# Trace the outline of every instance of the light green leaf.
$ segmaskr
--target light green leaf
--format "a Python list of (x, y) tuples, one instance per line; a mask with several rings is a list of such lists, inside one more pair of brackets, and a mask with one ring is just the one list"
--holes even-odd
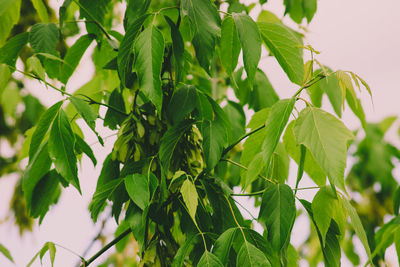
[(175, 90), (170, 101), (168, 105), (167, 113), (174, 124), (176, 124), (183, 120), (186, 115), (193, 111), (196, 106), (197, 100), (197, 92), (195, 87), (190, 85), (185, 85)]
[(0, 64), (0, 99), (1, 101), (1, 96), (8, 83), (11, 76), (11, 72), (9, 67), (8, 66), (4, 64)]
[(202, 267), (222, 267), (224, 266), (218, 258), (213, 254), (206, 250), (203, 254), (199, 261), (197, 266)]
[(343, 205), (349, 214), (351, 221), (351, 223), (356, 233), (364, 247), (367, 254), (370, 259), (371, 259), (371, 253), (367, 237), (364, 228), (358, 215), (356, 210), (355, 209), (346, 198), (343, 198)]
[(181, 11), (184, 16), (189, 18), (194, 29), (194, 37), (192, 41), (195, 48), (197, 58), (202, 68), (204, 68), (209, 74), (210, 70), (211, 61), (213, 57), (215, 48), (216, 39), (220, 32), (220, 17), (216, 8), (210, 0), (183, 0), (181, 3)]
[(163, 137), (162, 137), (160, 142), (161, 142), (160, 146), (159, 155), (161, 163), (164, 167), (165, 171), (168, 171), (169, 169), (170, 162), (176, 146), (180, 140), (183, 134), (192, 126), (193, 122), (194, 121), (182, 121), (181, 123), (167, 130)]
[(104, 145), (104, 143), (102, 139), (98, 133), (95, 129), (95, 119), (96, 121), (98, 115), (96, 113), (87, 102), (80, 98), (73, 96), (72, 95), (69, 99), (76, 109), (81, 117), (82, 117), (87, 124), (90, 128), (96, 135), (100, 143), (100, 144)]
[(43, 2), (43, 0), (31, 0), (33, 5), (37, 12), (42, 22), (46, 23), (50, 22), (49, 21), (48, 15), (46, 7)]
[(256, 75), (255, 73), (255, 78), (252, 91), (250, 91), (249, 103), (249, 107), (257, 111), (263, 108), (270, 107), (274, 104), (279, 101), (279, 98), (267, 77), (263, 71), (257, 70)]
[(261, 10), (257, 18), (257, 22), (277, 23), (280, 23), (281, 21), (274, 13), (267, 10)]
[(164, 38), (160, 30), (156, 26), (151, 26), (146, 29), (138, 36), (134, 46), (135, 64), (135, 68), (137, 72), (140, 89), (144, 94), (155, 106), (159, 114), (161, 115), (163, 93), (161, 87), (161, 73), (164, 51)]
[(213, 248), (212, 252), (221, 262), (224, 266), (226, 266), (228, 262), (229, 258), (229, 253), (233, 242), (239, 230), (238, 228), (230, 228), (221, 234), (215, 242)]
[(58, 173), (69, 182), (73, 184), (78, 190), (81, 193), (77, 171), (77, 159), (74, 152), (75, 137), (68, 119), (64, 111), (60, 109), (57, 114), (55, 118), (52, 126), (50, 131), (49, 144), (49, 154), (53, 162)]
[(91, 21), (97, 21), (101, 25), (103, 25), (106, 17), (108, 13), (111, 0), (79, 0), (80, 12), (80, 18), (85, 18), (89, 21), (85, 23), (87, 32), (90, 33), (96, 34), (97, 38), (100, 39), (103, 33), (99, 26)]
[(125, 87), (130, 88), (132, 85), (133, 80), (132, 79), (132, 72), (133, 58), (132, 51), (134, 44), (135, 40), (139, 34), (142, 26), (148, 15), (146, 14), (136, 19), (133, 23), (129, 25), (125, 35), (120, 45), (118, 52), (117, 62), (118, 66), (118, 72), (121, 82)]
[(249, 82), (250, 87), (252, 87), (257, 68), (261, 55), (261, 42), (260, 33), (256, 24), (251, 17), (245, 14), (241, 13), (233, 13), (232, 16), (235, 22), (236, 27), (242, 48), (243, 54), (244, 67), (246, 71)]
[(14, 263), (14, 261), (11, 255), (11, 254), (7, 248), (1, 244), (0, 245), (0, 253), (4, 255), (2, 256), (4, 256), (9, 260)]
[(304, 13), (307, 19), (307, 22), (310, 23), (317, 9), (317, 0), (303, 0), (303, 7)]
[(258, 218), (260, 222), (264, 223), (268, 231), (268, 239), (271, 243), (274, 249), (279, 252), (282, 248), (286, 248), (290, 240), (290, 234), (292, 229), (296, 214), (295, 199), (292, 190), (288, 185), (282, 184), (270, 184), (263, 194), (262, 201), (260, 209), (259, 218)]
[(247, 187), (256, 179), (258, 175), (267, 169), (267, 164), (266, 166), (264, 155), (262, 151), (261, 151), (255, 155), (249, 165), (248, 168), (245, 178), (243, 182), (243, 186), (244, 190), (247, 190)]
[(355, 137), (350, 130), (348, 130), (344, 124), (332, 115), (318, 108), (308, 107), (301, 112), (295, 123), (293, 130), (297, 143), (305, 145), (310, 151), (314, 158), (328, 176), (331, 186), (336, 186), (345, 191), (344, 178), (344, 172), (346, 164), (347, 150), (347, 143)]
[(40, 257), (40, 261), (42, 262), (43, 257), (48, 250), (49, 252), (50, 259), (51, 263), (51, 266), (53, 267), (55, 258), (56, 250), (55, 244), (52, 242), (46, 242), (44, 246), (42, 248), (39, 253)]
[(95, 192), (89, 205), (89, 210), (91, 214), (91, 217), (94, 222), (96, 222), (99, 214), (106, 204), (106, 200), (111, 197), (111, 196), (118, 187), (124, 180), (125, 179), (121, 178), (119, 179), (115, 179), (110, 181), (103, 184), (98, 185)]
[[(19, 54), (22, 49), (27, 43), (29, 39), (29, 33), (25, 32), (21, 33), (14, 36), (10, 39), (8, 41), (5, 45), (0, 48), (0, 63), (2, 63), (15, 67), (16, 62)], [(1, 22), (1, 17), (0, 20)], [(1, 34), (1, 29), (0, 32)]]
[(220, 50), (220, 54), (221, 62), (224, 68), (228, 75), (231, 75), (237, 66), (239, 54), (241, 49), (240, 42), (235, 23), (231, 16), (226, 16), (222, 22), (221, 29)]
[(194, 184), (188, 179), (186, 179), (182, 185), (180, 192), (181, 192), (183, 199), (184, 202), (188, 210), (189, 215), (190, 215), (195, 223), (195, 218), (198, 202), (198, 196), (196, 188)]
[(145, 175), (139, 174), (133, 174), (125, 177), (125, 188), (133, 202), (140, 208), (143, 210), (148, 206), (150, 202), (150, 198), (149, 183), (148, 179)]
[(0, 46), (2, 46), (11, 32), (11, 29), (12, 31), (14, 25), (19, 21), (20, 15), (21, 0), (3, 0), (1, 1), (0, 2)]
[(64, 59), (65, 64), (63, 66), (61, 72), (60, 81), (65, 84), (66, 84), (71, 76), (78, 65), (83, 55), (95, 37), (96, 36), (88, 34), (82, 36), (68, 49)]
[(237, 255), (237, 261), (236, 265), (238, 266), (245, 267), (270, 267), (271, 265), (270, 263), (262, 251), (261, 251), (256, 247), (247, 241), (245, 240), (239, 251)]
[(265, 43), (268, 48), (275, 57), (282, 68), (288, 76), (291, 81), (296, 84), (301, 85), (304, 74), (303, 52), (301, 47), (298, 47), (303, 45), (302, 43), (292, 30), (288, 28), (282, 24), (278, 23), (273, 23), (259, 22), (258, 25), (261, 36)]
[(289, 156), (284, 147), (283, 143), (279, 142), (271, 158), (270, 171), (270, 177), (282, 184), (288, 179), (289, 171), (289, 163), (290, 161)]
[(27, 61), (28, 68), (42, 80), (45, 81), (45, 70), (42, 65), (39, 59), (35, 56), (32, 56), (28, 58)]

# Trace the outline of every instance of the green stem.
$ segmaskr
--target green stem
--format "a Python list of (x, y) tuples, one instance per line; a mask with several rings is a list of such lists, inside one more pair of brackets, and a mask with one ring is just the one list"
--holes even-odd
[(244, 139), (253, 134), (264, 128), (265, 128), (265, 124), (253, 130), (239, 138), (239, 139), (230, 145), (225, 149), (224, 150), (222, 154), (221, 158), (226, 155), (229, 151), (233, 149), (233, 147), (234, 147)]
[[(236, 162), (229, 159), (221, 159), (221, 161), (225, 161), (235, 165), (247, 171), (248, 171), (248, 168), (242, 165), (241, 164)], [(277, 182), (267, 178), (268, 177), (263, 176), (259, 174), (258, 176), (263, 179), (271, 183), (272, 183), (276, 184)]]

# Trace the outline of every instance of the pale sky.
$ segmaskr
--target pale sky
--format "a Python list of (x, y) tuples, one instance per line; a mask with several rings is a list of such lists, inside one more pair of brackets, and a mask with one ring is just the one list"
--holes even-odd
[[(389, 115), (399, 115), (399, 108), (400, 90), (397, 79), (400, 75), (400, 17), (398, 13), (400, 9), (400, 1), (394, 0), (373, 1), (369, 0), (341, 0), (329, 1), (318, 1), (318, 12), (309, 26), (305, 41), (321, 53), (317, 58), (322, 63), (329, 66), (333, 69), (351, 70), (365, 79), (369, 84), (373, 92), (374, 109), (366, 91), (360, 94), (368, 121), (377, 121)], [(111, 150), (114, 139), (109, 138), (104, 148), (97, 144), (93, 146), (99, 162), (98, 167), (94, 168), (90, 161), (84, 157), (80, 174), (83, 196), (81, 196), (72, 188), (63, 191), (59, 204), (48, 213), (41, 226), (36, 226), (32, 234), (28, 233), (21, 238), (16, 227), (7, 223), (0, 224), (0, 242), (9, 248), (18, 266), (25, 266), (46, 241), (52, 241), (81, 254), (98, 231), (99, 225), (93, 226), (87, 208), (91, 199), (104, 156)], [(281, 97), (290, 97), (297, 88), (289, 81), (274, 59), (269, 58), (260, 63), (260, 67), (264, 70), (270, 79), (273, 86)], [(6, 216), (13, 185), (16, 181), (15, 177), (5, 177), (0, 180), (0, 220)], [(81, 62), (79, 74), (72, 77), (70, 83), (70, 88), (77, 88), (86, 82), (93, 69), (84, 58)], [(29, 85), (31, 91), (42, 98), (45, 105), (51, 105), (57, 100), (59, 94), (46, 89), (33, 82)], [(57, 248), (56, 267), (72, 266), (80, 259), (61, 248)], [(282, 0), (269, 0), (265, 7), (275, 12), (281, 18), (283, 11)], [(359, 124), (350, 111), (346, 110), (343, 120), (350, 129), (358, 128)], [(399, 138), (397, 134), (398, 122), (389, 134), (390, 141), (399, 144)], [(0, 266), (16, 266), (11, 264), (0, 255)], [(294, 231), (303, 227), (308, 229), (308, 225), (297, 221)], [(301, 242), (302, 237), (292, 234), (292, 241)], [(43, 266), (50, 266), (47, 254), (43, 262)], [(89, 144), (95, 142), (96, 138), (89, 134)], [(115, 223), (109, 223), (108, 227), (111, 234)], [(287, 17), (284, 22), (296, 27)], [(89, 255), (98, 250), (100, 246), (95, 246)], [(111, 132), (104, 130), (101, 135), (106, 136)], [(98, 123), (98, 130), (102, 129), (102, 124)], [(32, 266), (40, 266), (39, 260)], [(62, 3), (58, 0), (57, 5)]]

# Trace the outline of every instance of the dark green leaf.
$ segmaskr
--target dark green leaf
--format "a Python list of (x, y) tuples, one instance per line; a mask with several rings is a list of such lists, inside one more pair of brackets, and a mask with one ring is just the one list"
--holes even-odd
[(59, 14), (60, 28), (63, 28), (64, 22), (67, 16), (67, 10), (70, 5), (72, 1), (73, 0), (64, 0), (62, 6), (60, 6), (59, 10)]
[(91, 217), (94, 222), (96, 222), (99, 214), (106, 204), (106, 200), (110, 198), (113, 193), (117, 188), (124, 180), (125, 179), (121, 178), (119, 179), (115, 179), (110, 181), (103, 184), (98, 185), (95, 192), (89, 205), (89, 210), (91, 214)]
[(271, 265), (270, 263), (262, 251), (261, 251), (256, 247), (247, 241), (245, 240), (237, 255), (237, 261), (236, 265), (238, 266), (245, 267), (270, 267)]
[(81, 193), (80, 188), (79, 181), (77, 173), (77, 159), (74, 152), (75, 137), (68, 119), (64, 111), (60, 109), (57, 114), (55, 118), (52, 126), (50, 131), (49, 144), (49, 154), (53, 162), (58, 173), (69, 182), (73, 184)]
[(183, 39), (178, 28), (169, 17), (165, 16), (165, 18), (170, 27), (171, 31), (172, 46), (174, 59), (175, 75), (175, 83), (176, 85), (183, 80), (184, 72), (185, 72), (184, 65), (184, 44)]
[(259, 220), (264, 223), (268, 231), (268, 239), (271, 243), (273, 248), (277, 251), (279, 251), (284, 248), (289, 244), (290, 236), (296, 214), (295, 199), (291, 188), (284, 184), (270, 184), (264, 192), (260, 209)]
[(57, 44), (59, 40), (59, 31), (57, 27), (54, 23), (38, 23), (33, 25), (30, 31), (29, 37), (30, 39), (30, 43), (35, 53), (45, 53), (52, 54), (55, 52)]
[(19, 54), (22, 49), (27, 43), (29, 39), (29, 33), (25, 32), (26, 33), (21, 33), (16, 35), (8, 40), (8, 41), (5, 45), (0, 48), (0, 63), (2, 63), (15, 67), (16, 62)]
[(184, 263), (185, 258), (189, 251), (192, 249), (194, 243), (195, 244), (199, 239), (199, 234), (195, 234), (188, 237), (187, 237), (185, 241), (178, 250), (177, 253), (176, 253), (172, 263), (172, 267), (180, 267), (185, 266)]
[(302, 43), (292, 30), (280, 23), (273, 23), (259, 22), (258, 25), (261, 35), (266, 45), (281, 66), (292, 82), (301, 85), (303, 80), (304, 72), (303, 52), (301, 47)]
[(60, 80), (62, 83), (66, 84), (71, 76), (78, 65), (80, 60), (87, 49), (92, 42), (95, 37), (95, 36), (89, 34), (81, 36), (76, 42), (75, 42), (73, 46), (68, 49), (65, 57), (64, 58), (64, 63), (65, 63), (62, 68)]
[(129, 26), (123, 39), (121, 42), (118, 52), (118, 56), (117, 60), (118, 64), (118, 73), (122, 84), (126, 87), (130, 88), (132, 85), (132, 73), (133, 57), (132, 53), (133, 51), (133, 47), (135, 40), (139, 34), (142, 26), (148, 15), (146, 14), (138, 18)]
[(230, 228), (221, 234), (215, 242), (213, 248), (212, 252), (217, 256), (223, 265), (226, 266), (228, 262), (229, 258), (229, 254), (232, 244), (232, 243), (236, 236), (239, 230), (238, 228)]
[(258, 29), (257, 24), (253, 21), (251, 17), (245, 14), (241, 13), (233, 13), (232, 16), (235, 22), (243, 53), (244, 68), (245, 68), (250, 86), (252, 87), (254, 79), (257, 69), (258, 65), (261, 55), (261, 42), (260, 33)]
[(222, 267), (224, 266), (218, 258), (213, 254), (208, 251), (205, 251), (200, 259), (197, 266), (202, 267)]
[(223, 123), (219, 117), (212, 121), (207, 120), (202, 123), (200, 128), (203, 138), (203, 142), (202, 144), (204, 156), (207, 164), (207, 169), (213, 169), (219, 161), (223, 151), (224, 146), (226, 142), (225, 128)]
[[(104, 126), (108, 126), (109, 128), (113, 130), (117, 129), (117, 125), (121, 125), (126, 118), (126, 116), (110, 108), (108, 108), (104, 119)], [(125, 103), (122, 94), (118, 88), (117, 88), (115, 89), (114, 89), (110, 96), (108, 103), (108, 105), (113, 107), (118, 110), (125, 112)]]
[(241, 105), (237, 103), (232, 101), (228, 101), (226, 106), (223, 109), (226, 115), (229, 120), (232, 127), (232, 133), (230, 137), (229, 143), (233, 143), (233, 142), (238, 140), (239, 138), (245, 134), (245, 130), (246, 120), (245, 114)]
[(274, 104), (279, 101), (279, 98), (272, 86), (265, 73), (260, 70), (257, 70), (253, 86), (253, 90), (249, 92), (250, 96), (249, 99), (249, 107), (253, 108), (256, 111), (267, 107), (271, 107)]
[(11, 255), (11, 254), (8, 249), (1, 244), (0, 245), (0, 253), (4, 255), (2, 256), (4, 256), (9, 260), (14, 263), (14, 261)]
[(149, 183), (148, 179), (145, 175), (139, 174), (132, 174), (134, 175), (129, 175), (125, 177), (125, 188), (133, 202), (140, 208), (143, 210), (149, 205), (150, 199)]
[(123, 22), (124, 26), (125, 29), (129, 28), (138, 18), (146, 13), (150, 6), (151, 2), (151, 0), (129, 0), (127, 5), (125, 13)]
[(239, 54), (241, 49), (240, 42), (238, 34), (234, 20), (231, 16), (226, 16), (222, 22), (221, 29), (220, 50), (220, 54), (221, 62), (224, 68), (228, 75), (231, 75), (237, 66)]
[(183, 16), (188, 16), (194, 29), (194, 37), (192, 41), (196, 51), (196, 56), (202, 68), (204, 68), (208, 72), (210, 72), (210, 67), (215, 48), (216, 39), (220, 32), (220, 17), (216, 8), (210, 0), (183, 0), (181, 3), (181, 8)]
[(89, 21), (85, 23), (86, 25), (87, 32), (97, 35), (98, 40), (103, 33), (99, 26), (95, 23), (92, 22), (95, 21), (99, 24), (104, 25), (105, 17), (108, 11), (109, 3), (110, 5), (111, 0), (79, 0), (80, 12), (80, 18), (85, 18)]
[(164, 47), (164, 38), (160, 30), (156, 26), (151, 26), (146, 29), (138, 36), (134, 46), (135, 64), (135, 68), (137, 72), (140, 89), (143, 93), (155, 106), (159, 114), (161, 114), (163, 94), (161, 87), (161, 70), (163, 61)]
[(84, 139), (82, 139), (79, 135), (75, 134), (75, 139), (76, 141), (75, 146), (76, 146), (90, 158), (94, 166), (95, 165), (97, 164), (97, 160), (90, 146), (86, 143)]
[(138, 207), (134, 204), (130, 204), (126, 213), (126, 217), (129, 223), (136, 241), (138, 242), (139, 247), (140, 251), (142, 251), (144, 243), (145, 230), (147, 209), (146, 208), (144, 212)]
[(197, 100), (197, 92), (195, 87), (190, 85), (185, 85), (174, 91), (173, 95), (168, 106), (167, 112), (170, 118), (174, 124), (177, 124), (183, 120), (186, 115), (193, 111), (196, 106)]
[(299, 183), (301, 180), (303, 176), (304, 170), (305, 161), (307, 149), (306, 148), (304, 145), (300, 145), (300, 157), (297, 174), (296, 183), (295, 187), (297, 193), (297, 190)]

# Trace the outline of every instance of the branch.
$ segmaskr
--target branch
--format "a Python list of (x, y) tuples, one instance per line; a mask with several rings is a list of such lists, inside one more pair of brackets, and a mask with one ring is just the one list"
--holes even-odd
[(89, 259), (87, 260), (82, 259), (83, 265), (80, 267), (86, 267), (88, 266), (99, 257), (109, 249), (116, 244), (122, 239), (133, 231), (129, 228), (118, 236), (116, 238), (106, 245), (101, 249), (94, 255)]
[(226, 155), (229, 151), (244, 139), (249, 136), (257, 132), (265, 127), (265, 124), (253, 130), (239, 138), (239, 139), (230, 145), (225, 149), (224, 150), (221, 156), (221, 158)]

